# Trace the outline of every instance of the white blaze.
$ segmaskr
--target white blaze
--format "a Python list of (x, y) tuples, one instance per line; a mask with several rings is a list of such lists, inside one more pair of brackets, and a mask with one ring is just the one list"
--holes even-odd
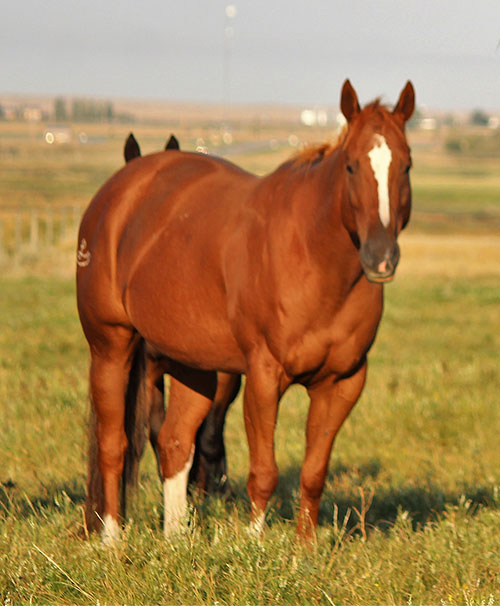
[(194, 450), (193, 444), (190, 455), (183, 469), (173, 476), (164, 480), (164, 531), (165, 537), (176, 533), (181, 530), (187, 513), (187, 488), (189, 472), (193, 462)]
[(390, 222), (390, 215), (389, 192), (388, 186), (389, 178), (389, 168), (392, 158), (392, 154), (390, 149), (387, 144), (385, 137), (377, 133), (374, 137), (374, 145), (368, 154), (377, 185), (378, 195), (378, 210), (380, 219), (384, 227), (388, 226)]

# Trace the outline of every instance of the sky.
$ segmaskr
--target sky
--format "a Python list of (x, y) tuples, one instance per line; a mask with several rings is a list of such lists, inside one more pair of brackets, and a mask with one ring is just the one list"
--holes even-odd
[[(395, 102), (408, 78), (415, 86), (418, 105), (440, 110), (500, 109), (500, 0), (140, 0), (24, 0), (20, 2), (2, 1), (0, 25), (0, 93), (96, 96), (179, 101), (298, 104), (315, 106), (337, 105), (342, 84), (348, 76), (363, 103), (379, 96), (387, 103)], [(226, 6), (234, 5), (236, 14), (227, 18)]]

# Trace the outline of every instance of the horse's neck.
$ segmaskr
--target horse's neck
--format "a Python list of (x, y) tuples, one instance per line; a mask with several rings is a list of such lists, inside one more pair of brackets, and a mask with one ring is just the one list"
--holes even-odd
[(340, 272), (346, 280), (357, 280), (362, 272), (358, 250), (352, 241), (343, 221), (342, 212), (343, 207), (349, 204), (345, 174), (345, 170), (340, 158), (340, 151), (336, 150), (324, 159), (311, 171), (311, 194), (303, 209), (304, 225), (307, 235), (307, 241), (311, 256), (316, 259), (317, 264), (330, 276), (332, 272)]
[(342, 205), (348, 203), (344, 171), (337, 153), (333, 152), (329, 157), (322, 159), (319, 164), (307, 167), (284, 166), (266, 181), (267, 191), (260, 198), (267, 228), (268, 240), (271, 244), (273, 262), (281, 271), (284, 259), (288, 260), (288, 270), (298, 276), (303, 272), (304, 276), (314, 267), (324, 296), (338, 295), (347, 290), (362, 276), (362, 270), (358, 251), (351, 240), (342, 220)]

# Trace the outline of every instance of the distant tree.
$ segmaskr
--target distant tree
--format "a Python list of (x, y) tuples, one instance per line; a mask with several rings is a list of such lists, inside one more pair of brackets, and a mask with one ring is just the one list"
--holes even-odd
[(489, 117), (484, 111), (480, 109), (476, 109), (471, 113), (470, 117), (470, 121), (471, 125), (484, 126), (488, 125)]
[(73, 121), (84, 121), (86, 117), (85, 101), (81, 99), (73, 99), (72, 104), (72, 111), (71, 113)]
[(54, 102), (54, 117), (56, 121), (67, 121), (68, 117), (65, 99), (61, 97), (57, 97)]
[(81, 99), (75, 98), (72, 103), (71, 116), (74, 121), (98, 122), (102, 122), (106, 121), (111, 122), (114, 118), (114, 111), (112, 103), (90, 99)]
[(114, 111), (113, 104), (110, 102), (106, 104), (106, 118), (108, 122), (112, 122), (114, 118)]
[(5, 113), (4, 109), (2, 105), (0, 105), (0, 120), (4, 120), (5, 118)]

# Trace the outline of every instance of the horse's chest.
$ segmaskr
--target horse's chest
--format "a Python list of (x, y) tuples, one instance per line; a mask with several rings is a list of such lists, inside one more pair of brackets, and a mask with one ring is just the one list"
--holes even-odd
[(295, 377), (314, 375), (325, 375), (344, 376), (356, 369), (367, 354), (375, 338), (382, 313), (382, 293), (380, 287), (370, 288), (363, 288), (358, 295), (349, 297), (336, 313), (327, 318), (320, 316), (311, 318), (310, 326), (304, 327), (302, 334), (297, 334), (290, 338), (284, 365), (288, 375)]
[(352, 318), (347, 322), (334, 323), (329, 344), (326, 358), (322, 369), (325, 374), (334, 374), (340, 376), (348, 374), (357, 368), (368, 352), (375, 338), (382, 312), (375, 309), (366, 315), (359, 315)]

